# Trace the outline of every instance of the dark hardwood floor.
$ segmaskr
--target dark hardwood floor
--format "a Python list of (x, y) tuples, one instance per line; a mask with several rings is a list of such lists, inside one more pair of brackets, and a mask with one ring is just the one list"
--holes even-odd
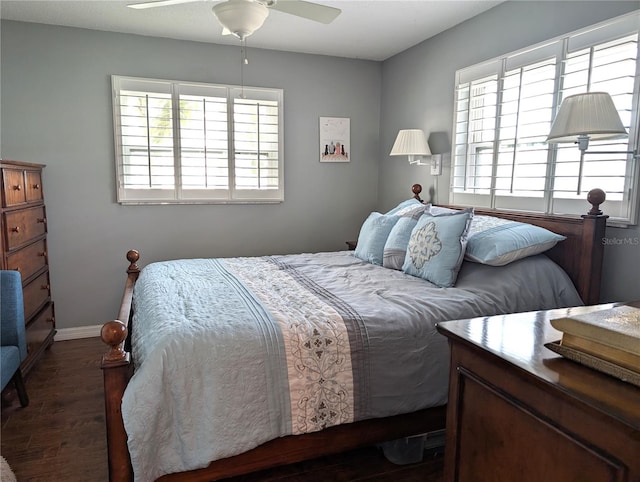
[[(19, 482), (49, 481), (54, 482), (100, 482), (108, 480), (102, 378), (99, 362), (104, 346), (98, 337), (54, 343), (25, 380), (31, 404), (25, 408), (20, 407), (12, 388), (8, 388), (2, 396), (1, 433), (1, 454), (9, 462)], [(442, 454), (427, 455), (421, 463), (402, 466), (391, 464), (374, 446), (335, 456), (325, 457), (302, 463), (268, 470), (246, 476), (234, 478), (233, 482), (299, 481), (303, 482), (347, 481), (442, 482)]]
[[(59, 342), (54, 343), (26, 378), (26, 386), (30, 400), (29, 407), (21, 408), (15, 397), (4, 396), (2, 409), (1, 452), (12, 468), (19, 482), (26, 481), (107, 481), (105, 425), (101, 372), (98, 364), (102, 347), (99, 338)], [(11, 399), (11, 406), (6, 406), (6, 399)]]

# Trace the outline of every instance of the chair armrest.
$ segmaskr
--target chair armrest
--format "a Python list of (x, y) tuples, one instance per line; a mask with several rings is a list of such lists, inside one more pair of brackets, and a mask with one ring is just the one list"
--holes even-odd
[(3, 346), (9, 345), (18, 346), (20, 353), (20, 359), (24, 360), (27, 355), (23, 297), (21, 276), (18, 271), (0, 270), (0, 320), (1, 318), (0, 337)]

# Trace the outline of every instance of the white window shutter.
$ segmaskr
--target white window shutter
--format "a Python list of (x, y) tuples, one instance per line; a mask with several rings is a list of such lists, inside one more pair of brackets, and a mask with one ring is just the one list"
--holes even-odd
[[(637, 149), (640, 94), (640, 79), (638, 49), (640, 14), (636, 12), (497, 59), (457, 71), (450, 203), (457, 204), (561, 214), (584, 214), (586, 190), (597, 187), (607, 191), (607, 212), (613, 220), (624, 223), (635, 222), (639, 175), (634, 157), (628, 152)], [(611, 94), (629, 135), (628, 139), (591, 142), (585, 158), (582, 185), (585, 192), (577, 195), (579, 152), (576, 146), (568, 144), (550, 145), (545, 142), (555, 113), (563, 97), (587, 91), (605, 91)]]
[(118, 175), (118, 201), (123, 203), (266, 202), (278, 202), (283, 200), (282, 126), (282, 89), (243, 88), (243, 98), (237, 94), (241, 89), (233, 86), (187, 83), (113, 76), (114, 104), (114, 127), (116, 146), (116, 167)]

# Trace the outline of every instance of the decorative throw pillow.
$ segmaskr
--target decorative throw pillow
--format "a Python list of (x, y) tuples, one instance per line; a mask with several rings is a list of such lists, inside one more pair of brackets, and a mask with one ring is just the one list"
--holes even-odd
[(355, 256), (372, 264), (382, 265), (384, 247), (389, 234), (391, 230), (399, 219), (399, 216), (385, 215), (376, 212), (372, 212), (362, 225), (359, 235), (355, 251)]
[(386, 215), (396, 215), (400, 212), (404, 213), (408, 209), (414, 209), (426, 206), (415, 198), (411, 198), (407, 200), (400, 203), (394, 208), (387, 212)]
[(423, 214), (412, 231), (407, 248), (405, 260), (402, 269), (405, 273), (422, 278), (440, 287), (450, 287), (454, 285), (464, 256), (467, 234), (473, 214), (473, 208), (434, 216), (428, 213)]
[(475, 216), (468, 234), (468, 243), (465, 258), (471, 261), (494, 266), (502, 266), (522, 258), (542, 253), (566, 238), (541, 227), (524, 223), (502, 219), (492, 216)]
[(401, 270), (406, 256), (407, 246), (413, 229), (423, 213), (428, 210), (428, 206), (420, 205), (415, 206), (410, 206), (401, 210), (396, 213), (399, 219), (390, 232), (385, 244), (383, 254), (383, 266), (392, 269)]

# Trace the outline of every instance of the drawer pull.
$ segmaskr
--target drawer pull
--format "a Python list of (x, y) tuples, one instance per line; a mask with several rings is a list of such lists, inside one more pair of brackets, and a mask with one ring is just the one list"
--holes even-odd
[(20, 227), (18, 226), (16, 226), (11, 228), (11, 231), (15, 233), (19, 233), (20, 231)]
[(46, 257), (47, 255), (46, 251), (42, 251), (44, 252), (39, 252), (38, 255), (40, 257)]
[(36, 184), (33, 185), (33, 189), (38, 190), (40, 189), (40, 185), (36, 183)]
[(49, 284), (43, 284), (45, 285), (41, 285), (41, 290), (49, 290), (50, 286)]
[(46, 223), (46, 218), (37, 218), (37, 223), (44, 223), (42, 224)]
[(17, 191), (21, 191), (22, 188), (21, 185), (17, 184), (19, 185), (15, 185), (14, 184), (13, 189)]
[(55, 322), (55, 318), (53, 317), (48, 317), (46, 320), (46, 322), (53, 323)]

